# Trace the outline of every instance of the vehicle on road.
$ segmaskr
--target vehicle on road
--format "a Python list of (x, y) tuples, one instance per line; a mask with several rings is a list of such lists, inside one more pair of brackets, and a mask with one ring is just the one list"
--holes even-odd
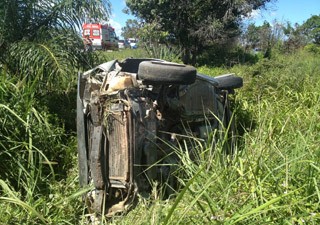
[(128, 41), (130, 45), (131, 49), (135, 49), (138, 48), (138, 43), (137, 39), (133, 38), (128, 38)]
[[(179, 163), (179, 158), (174, 150), (182, 143), (189, 143), (186, 150), (191, 155), (197, 144), (206, 145), (208, 138), (219, 138), (218, 132), (226, 133), (230, 141), (225, 151), (231, 152), (234, 141), (234, 125), (232, 113), (230, 109), (229, 94), (233, 94), (235, 89), (240, 88), (243, 84), (242, 78), (231, 74), (212, 77), (197, 73), (196, 69), (191, 66), (169, 62), (158, 59), (142, 59), (130, 58), (123, 61), (114, 60), (102, 64), (84, 73), (79, 73), (78, 82), (77, 107), (77, 130), (80, 186), (92, 185), (93, 189), (85, 195), (85, 201), (90, 212), (100, 214), (104, 212), (109, 217), (116, 213), (125, 211), (132, 203), (138, 193), (150, 192), (152, 181), (164, 182), (168, 183), (168, 191), (170, 195), (170, 188), (175, 188), (175, 180), (172, 174)], [(190, 143), (196, 138), (196, 143)]]
[(120, 49), (124, 49), (131, 48), (130, 43), (126, 40), (119, 40), (118, 43), (118, 48)]
[(82, 27), (83, 31), (82, 34), (85, 39), (88, 35), (92, 43), (92, 49), (95, 50), (118, 50), (118, 37), (116, 36), (114, 28), (107, 24), (93, 23), (84, 23)]

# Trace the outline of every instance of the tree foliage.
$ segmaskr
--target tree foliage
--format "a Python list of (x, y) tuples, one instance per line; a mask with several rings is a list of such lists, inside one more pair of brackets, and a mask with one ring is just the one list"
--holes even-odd
[(239, 34), (239, 27), (242, 17), (247, 15), (254, 10), (266, 6), (264, 5), (272, 0), (227, 0), (223, 1), (215, 0), (165, 0), (126, 0), (127, 6), (133, 14), (142, 19), (147, 23), (157, 23), (162, 31), (166, 31), (174, 37), (178, 44), (184, 51), (183, 61), (186, 63), (195, 63), (197, 55), (203, 51), (208, 46), (214, 43), (219, 43), (227, 41)]
[(243, 36), (246, 47), (247, 46), (251, 48), (255, 48), (258, 47), (260, 41), (259, 32), (259, 27), (255, 26), (255, 24), (251, 23), (253, 24), (249, 24), (249, 25), (246, 30), (246, 31)]
[(313, 15), (308, 19), (301, 25), (297, 23), (293, 25), (289, 22), (283, 25), (283, 31), (286, 37), (286, 38), (283, 42), (284, 50), (287, 52), (291, 52), (297, 49), (304, 47), (308, 45), (308, 49), (312, 51), (318, 51), (318, 45), (320, 45), (320, 16)]
[(316, 44), (320, 44), (320, 15), (314, 15), (308, 19), (301, 27), (302, 33), (307, 36), (310, 41)]
[(283, 31), (285, 35), (285, 40), (283, 40), (283, 50), (286, 52), (291, 52), (296, 50), (297, 49), (301, 48), (301, 47), (306, 45), (308, 41), (307, 40), (306, 36), (303, 33), (301, 29), (301, 24), (300, 26), (297, 22), (293, 25), (292, 26), (290, 22), (287, 22), (287, 23), (283, 25)]
[(142, 24), (137, 20), (133, 19), (129, 19), (126, 21), (126, 25), (121, 29), (122, 31), (121, 35), (126, 39), (131, 38), (139, 39), (138, 38), (138, 33), (142, 26)]
[[(242, 38), (244, 39), (242, 41), (245, 45), (246, 49), (250, 49), (251, 50), (253, 49), (261, 51), (264, 53), (265, 57), (267, 57), (270, 52), (271, 48), (275, 46), (275, 44), (281, 37), (282, 26), (276, 22), (275, 22), (272, 27), (269, 22), (265, 21), (264, 22), (261, 26), (257, 26), (254, 24), (249, 24), (249, 25), (244, 33)], [(280, 27), (280, 32), (279, 30)]]

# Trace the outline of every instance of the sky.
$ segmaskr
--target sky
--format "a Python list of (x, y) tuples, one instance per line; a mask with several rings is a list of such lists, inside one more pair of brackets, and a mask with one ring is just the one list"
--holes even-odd
[(256, 12), (254, 17), (252, 20), (257, 26), (262, 25), (264, 21), (266, 21), (272, 24), (273, 21), (276, 20), (279, 22), (284, 22), (289, 21), (293, 26), (296, 22), (300, 25), (302, 24), (313, 15), (320, 15), (320, 0), (278, 0), (274, 3), (267, 4), (267, 10), (263, 10)]
[(121, 28), (125, 26), (127, 20), (130, 19), (134, 19), (135, 17), (131, 15), (128, 15), (122, 12), (122, 11), (126, 6), (125, 0), (109, 0), (111, 4), (112, 8), (111, 9), (111, 17), (109, 21), (109, 22), (115, 29), (116, 34), (117, 36), (121, 36)]
[[(267, 4), (267, 10), (256, 11), (252, 13), (252, 18), (248, 21), (254, 23), (258, 26), (263, 24), (264, 20), (272, 24), (275, 19), (279, 22), (284, 22), (289, 21), (293, 25), (296, 23), (300, 24), (300, 25), (313, 15), (320, 15), (320, 0), (278, 0), (274, 3)], [(115, 29), (117, 36), (121, 36), (121, 27), (125, 26), (126, 20), (129, 19), (134, 19), (134, 16), (125, 14), (121, 11), (125, 8), (125, 0), (109, 0), (112, 6), (111, 17), (109, 22)]]

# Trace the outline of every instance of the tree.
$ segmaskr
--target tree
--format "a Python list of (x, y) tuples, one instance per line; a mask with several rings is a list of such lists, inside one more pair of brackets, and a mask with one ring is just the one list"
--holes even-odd
[(75, 67), (79, 67), (88, 63), (84, 54), (81, 50), (83, 49), (82, 41), (79, 35), (79, 31), (83, 22), (88, 18), (100, 19), (105, 19), (109, 16), (110, 4), (108, 0), (85, 0), (81, 1), (57, 0), (2, 0), (0, 3), (0, 66), (16, 76), (20, 76), (31, 81), (41, 80), (41, 83), (48, 86), (42, 90), (45, 90), (64, 80), (68, 80), (74, 77)]
[(275, 20), (271, 26), (269, 22), (265, 21), (264, 22), (261, 26), (257, 26), (253, 23), (249, 25), (242, 36), (243, 40), (242, 41), (245, 45), (247, 49), (258, 49), (263, 52), (265, 57), (270, 57), (271, 51), (271, 49), (278, 45), (279, 44), (280, 46), (284, 39), (285, 32), (287, 32), (283, 24), (278, 22)]
[(305, 23), (302, 24), (301, 29), (303, 34), (307, 36), (310, 41), (316, 44), (320, 44), (320, 16), (314, 15), (312, 17), (308, 19)]
[(249, 24), (249, 25), (244, 33), (243, 37), (245, 46), (248, 46), (245, 48), (254, 49), (259, 46), (259, 40), (260, 42), (259, 33), (259, 28), (252, 23), (253, 24)]
[(222, 1), (216, 0), (160, 0), (142, 0), (138, 1), (134, 0), (126, 0), (127, 6), (133, 14), (142, 19), (147, 23), (157, 23), (159, 28), (163, 31), (166, 31), (177, 40), (177, 42), (183, 50), (183, 62), (195, 64), (197, 55), (203, 51), (208, 46), (215, 43), (225, 42), (239, 34), (239, 27), (242, 17), (248, 15), (251, 11), (266, 6), (264, 5), (272, 0), (237, 0), (239, 1), (229, 0)]
[(126, 26), (124, 27), (122, 27), (122, 32), (121, 34), (125, 39), (132, 38), (138, 39), (138, 35), (139, 31), (140, 30), (142, 25), (137, 20), (133, 19), (128, 19), (126, 22)]
[(285, 41), (284, 42), (284, 50), (287, 52), (295, 51), (297, 49), (307, 44), (307, 39), (305, 35), (303, 34), (301, 26), (297, 23), (293, 24), (295, 25), (293, 27), (290, 22), (286, 22), (288, 23), (283, 26), (283, 31), (286, 37)]

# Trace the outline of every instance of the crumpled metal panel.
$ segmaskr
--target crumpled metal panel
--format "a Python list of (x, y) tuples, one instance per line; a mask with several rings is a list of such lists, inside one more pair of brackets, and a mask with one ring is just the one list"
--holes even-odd
[(92, 142), (90, 156), (90, 162), (91, 174), (94, 184), (94, 186), (98, 189), (103, 189), (105, 186), (105, 181), (103, 172), (104, 163), (103, 165), (101, 154), (102, 154), (101, 149), (101, 143), (102, 145), (101, 139), (103, 130), (103, 126), (97, 126), (93, 128)]

